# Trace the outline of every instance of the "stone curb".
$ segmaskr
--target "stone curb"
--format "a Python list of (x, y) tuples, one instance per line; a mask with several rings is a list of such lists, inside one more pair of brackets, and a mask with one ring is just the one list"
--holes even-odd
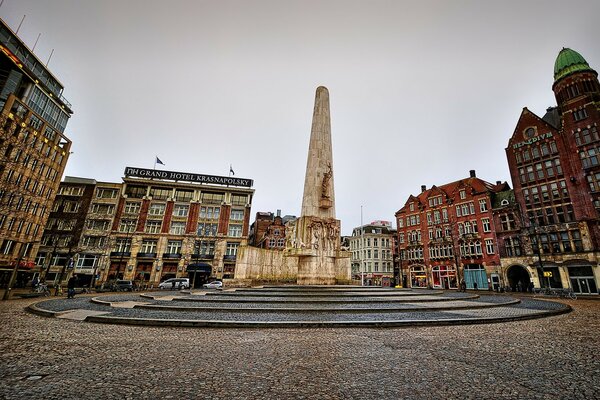
[(358, 299), (350, 301), (348, 300), (285, 300), (266, 300), (237, 298), (217, 299), (204, 299), (182, 298), (177, 301), (196, 302), (201, 302), (205, 301), (227, 303), (261, 303), (276, 304), (291, 303), (314, 304), (350, 304), (355, 303), (359, 304), (380, 303), (404, 303), (427, 302), (440, 302), (452, 300), (468, 300), (480, 298), (480, 295), (473, 295), (460, 298), (447, 298), (421, 299), (417, 298), (393, 299)]
[(499, 317), (464, 319), (430, 320), (379, 321), (292, 321), (270, 322), (250, 321), (246, 322), (234, 321), (182, 320), (148, 319), (122, 317), (102, 316), (89, 316), (85, 319), (87, 322), (147, 326), (184, 327), (223, 328), (331, 328), (363, 327), (382, 328), (407, 327), (432, 326), (465, 325), (483, 324), (529, 320), (564, 314), (573, 311), (571, 307), (563, 304), (563, 309), (544, 311), (517, 317)]
[[(504, 303), (482, 304), (468, 304), (451, 307), (452, 306), (435, 308), (422, 307), (408, 308), (365, 308), (361, 309), (351, 308), (277, 308), (245, 308), (201, 307), (172, 306), (166, 305), (135, 305), (134, 308), (143, 309), (151, 309), (165, 311), (196, 311), (200, 312), (215, 311), (229, 313), (239, 312), (258, 313), (270, 313), (283, 312), (300, 313), (304, 312), (308, 313), (321, 312), (361, 313), (381, 313), (404, 312), (431, 312), (489, 308), (509, 306), (521, 303), (520, 299), (513, 299)], [(97, 303), (104, 304), (107, 302)]]

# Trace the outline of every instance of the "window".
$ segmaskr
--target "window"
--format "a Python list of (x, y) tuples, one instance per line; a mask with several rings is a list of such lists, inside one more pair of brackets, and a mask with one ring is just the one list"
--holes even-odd
[(460, 195), (460, 199), (466, 199), (466, 191), (464, 190), (460, 190), (459, 195)]
[(507, 231), (515, 229), (515, 225), (514, 216), (511, 214), (504, 214), (500, 216), (501, 226), (503, 231)]
[(240, 243), (234, 242), (227, 242), (226, 249), (226, 255), (229, 256), (236, 256), (239, 244)]
[(164, 215), (166, 205), (163, 203), (154, 203), (150, 205), (149, 211), (149, 215)]
[(99, 258), (98, 256), (89, 254), (80, 254), (77, 260), (76, 266), (79, 268), (92, 268), (96, 266)]
[(573, 111), (573, 117), (575, 122), (579, 121), (588, 117), (585, 107), (580, 109), (576, 110)]
[(102, 247), (106, 243), (106, 239), (105, 237), (97, 236), (84, 236), (82, 240), (82, 245), (86, 247)]
[(580, 158), (584, 169), (585, 168), (589, 168), (594, 166), (598, 166), (599, 162), (600, 148), (590, 148), (588, 149), (580, 152)]
[(180, 190), (178, 188), (175, 192), (175, 197), (176, 201), (181, 202), (190, 202), (192, 199), (193, 195), (193, 191), (184, 190)]
[(140, 248), (140, 252), (143, 253), (156, 253), (157, 241), (155, 240), (148, 240), (144, 239)]
[(148, 220), (146, 223), (146, 227), (145, 232), (153, 234), (160, 233), (161, 228), (162, 224), (162, 221), (158, 220)]
[(198, 242), (199, 249), (199, 253), (205, 255), (213, 255), (215, 250), (215, 241), (202, 240)]
[(128, 185), (125, 190), (125, 194), (130, 198), (135, 198), (140, 199), (146, 196), (147, 192), (147, 187), (145, 186), (132, 186)]
[(224, 193), (203, 192), (201, 195), (201, 199), (202, 203), (211, 204), (221, 204), (224, 200)]
[(102, 231), (108, 230), (109, 226), (109, 221), (105, 220), (95, 220), (91, 219), (93, 220), (87, 220), (86, 223), (86, 228), (90, 230), (104, 230)]
[(170, 234), (181, 235), (185, 233), (185, 222), (180, 222), (173, 221), (171, 224), (170, 230), (169, 232)]
[(172, 196), (173, 190), (171, 189), (163, 188), (151, 187), (150, 192), (150, 196), (155, 200), (166, 200)]
[(220, 211), (220, 207), (206, 207), (202, 206), (200, 210), (200, 219), (219, 219)]
[(167, 244), (167, 253), (170, 254), (180, 254), (181, 252), (182, 245), (182, 241), (178, 240), (174, 241), (175, 240), (169, 240)]
[(141, 203), (137, 202), (131, 202), (129, 201), (125, 203), (124, 212), (127, 214), (135, 214), (139, 213), (141, 207)]
[(484, 212), (487, 211), (487, 200), (485, 199), (479, 199), (480, 212)]
[(11, 253), (14, 242), (11, 240), (4, 240), (1, 247), (0, 248), (0, 253), (6, 255), (12, 254)]
[(505, 247), (506, 255), (510, 257), (515, 256), (519, 256), (522, 254), (520, 244), (519, 238), (517, 237), (509, 237), (505, 239)]
[(119, 228), (119, 232), (133, 232), (135, 229), (137, 222), (137, 220), (131, 219), (123, 219), (120, 221)]
[(277, 241), (277, 247), (284, 247), (285, 243), (285, 239), (281, 238), (280, 237)]
[(117, 197), (118, 190), (116, 189), (102, 188), (98, 188), (96, 191), (96, 197), (98, 198), (113, 199)]
[(116, 239), (115, 247), (115, 251), (121, 253), (131, 252), (130, 251), (131, 243), (131, 239), (129, 238), (120, 238)]
[(492, 239), (485, 239), (486, 251), (487, 254), (495, 254), (494, 246), (493, 241)]
[[(108, 215), (112, 214), (114, 210), (114, 205), (111, 204), (93, 203), (91, 209), (91, 213), (95, 213), (99, 214)], [(67, 207), (66, 204), (65, 207)]]
[(173, 212), (173, 216), (178, 217), (187, 217), (188, 215), (189, 209), (189, 205), (185, 204), (175, 204)]
[(490, 225), (490, 221), (489, 218), (483, 218), (481, 219), (483, 228), (483, 232), (487, 232), (486, 233), (491, 231)]
[(248, 203), (247, 199), (248, 199), (247, 195), (233, 194), (231, 196), (231, 204), (233, 205), (242, 206), (247, 204)]
[(236, 224), (230, 224), (229, 227), (228, 236), (235, 237), (241, 237), (242, 235), (242, 225)]
[(579, 230), (574, 230), (570, 232), (573, 240), (573, 244), (576, 252), (580, 252), (584, 251), (583, 243), (581, 238), (581, 234)]
[(214, 223), (203, 223), (203, 222), (198, 224), (197, 234), (200, 236), (216, 236), (217, 232), (218, 224)]
[[(82, 187), (68, 186), (62, 186), (59, 190), (59, 194), (69, 196), (80, 196), (83, 194), (84, 190)], [(32, 170), (36, 169), (35, 168), (35, 165), (32, 165)], [(102, 189), (98, 189), (97, 194), (100, 190)], [(37, 159), (35, 163), (36, 165), (37, 163)]]
[(230, 215), (230, 220), (241, 221), (243, 220), (244, 216), (244, 210), (240, 210), (232, 209)]

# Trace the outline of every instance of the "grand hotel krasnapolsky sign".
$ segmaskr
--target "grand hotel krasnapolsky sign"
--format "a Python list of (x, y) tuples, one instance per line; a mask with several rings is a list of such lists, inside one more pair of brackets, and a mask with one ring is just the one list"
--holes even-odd
[(252, 187), (253, 183), (253, 179), (207, 175), (179, 172), (148, 169), (133, 167), (126, 167), (124, 173), (126, 177), (135, 177), (142, 178), (159, 179), (175, 181), (182, 181), (198, 183), (213, 184), (246, 187)]

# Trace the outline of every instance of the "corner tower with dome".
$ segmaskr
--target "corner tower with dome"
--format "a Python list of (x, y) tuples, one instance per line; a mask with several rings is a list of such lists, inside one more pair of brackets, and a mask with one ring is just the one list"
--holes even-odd
[(564, 48), (559, 52), (554, 65), (554, 81), (552, 87), (557, 103), (540, 116), (525, 107), (510, 138), (506, 152), (515, 194), (516, 209), (521, 210), (524, 219), (518, 224), (507, 224), (508, 229), (500, 229), (498, 233), (500, 249), (519, 243), (523, 251), (509, 253), (501, 260), (503, 275), (507, 278), (518, 275), (531, 280), (535, 286), (570, 289), (582, 294), (598, 294), (600, 278), (600, 86), (597, 73), (579, 53), (569, 48)]

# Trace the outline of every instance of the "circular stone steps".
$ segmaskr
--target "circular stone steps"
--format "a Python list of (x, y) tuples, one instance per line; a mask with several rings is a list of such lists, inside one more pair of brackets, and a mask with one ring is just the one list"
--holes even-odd
[(30, 306), (29, 310), (40, 315), (102, 323), (162, 326), (217, 327), (339, 327), (362, 326), (387, 327), (487, 323), (537, 318), (569, 312), (571, 308), (565, 304), (528, 298), (518, 299), (508, 296), (489, 294), (477, 294), (421, 289), (389, 289), (362, 287), (340, 286), (328, 287), (271, 286), (261, 288), (186, 292), (154, 292), (139, 294), (111, 294), (90, 298), (62, 299), (41, 301)]

